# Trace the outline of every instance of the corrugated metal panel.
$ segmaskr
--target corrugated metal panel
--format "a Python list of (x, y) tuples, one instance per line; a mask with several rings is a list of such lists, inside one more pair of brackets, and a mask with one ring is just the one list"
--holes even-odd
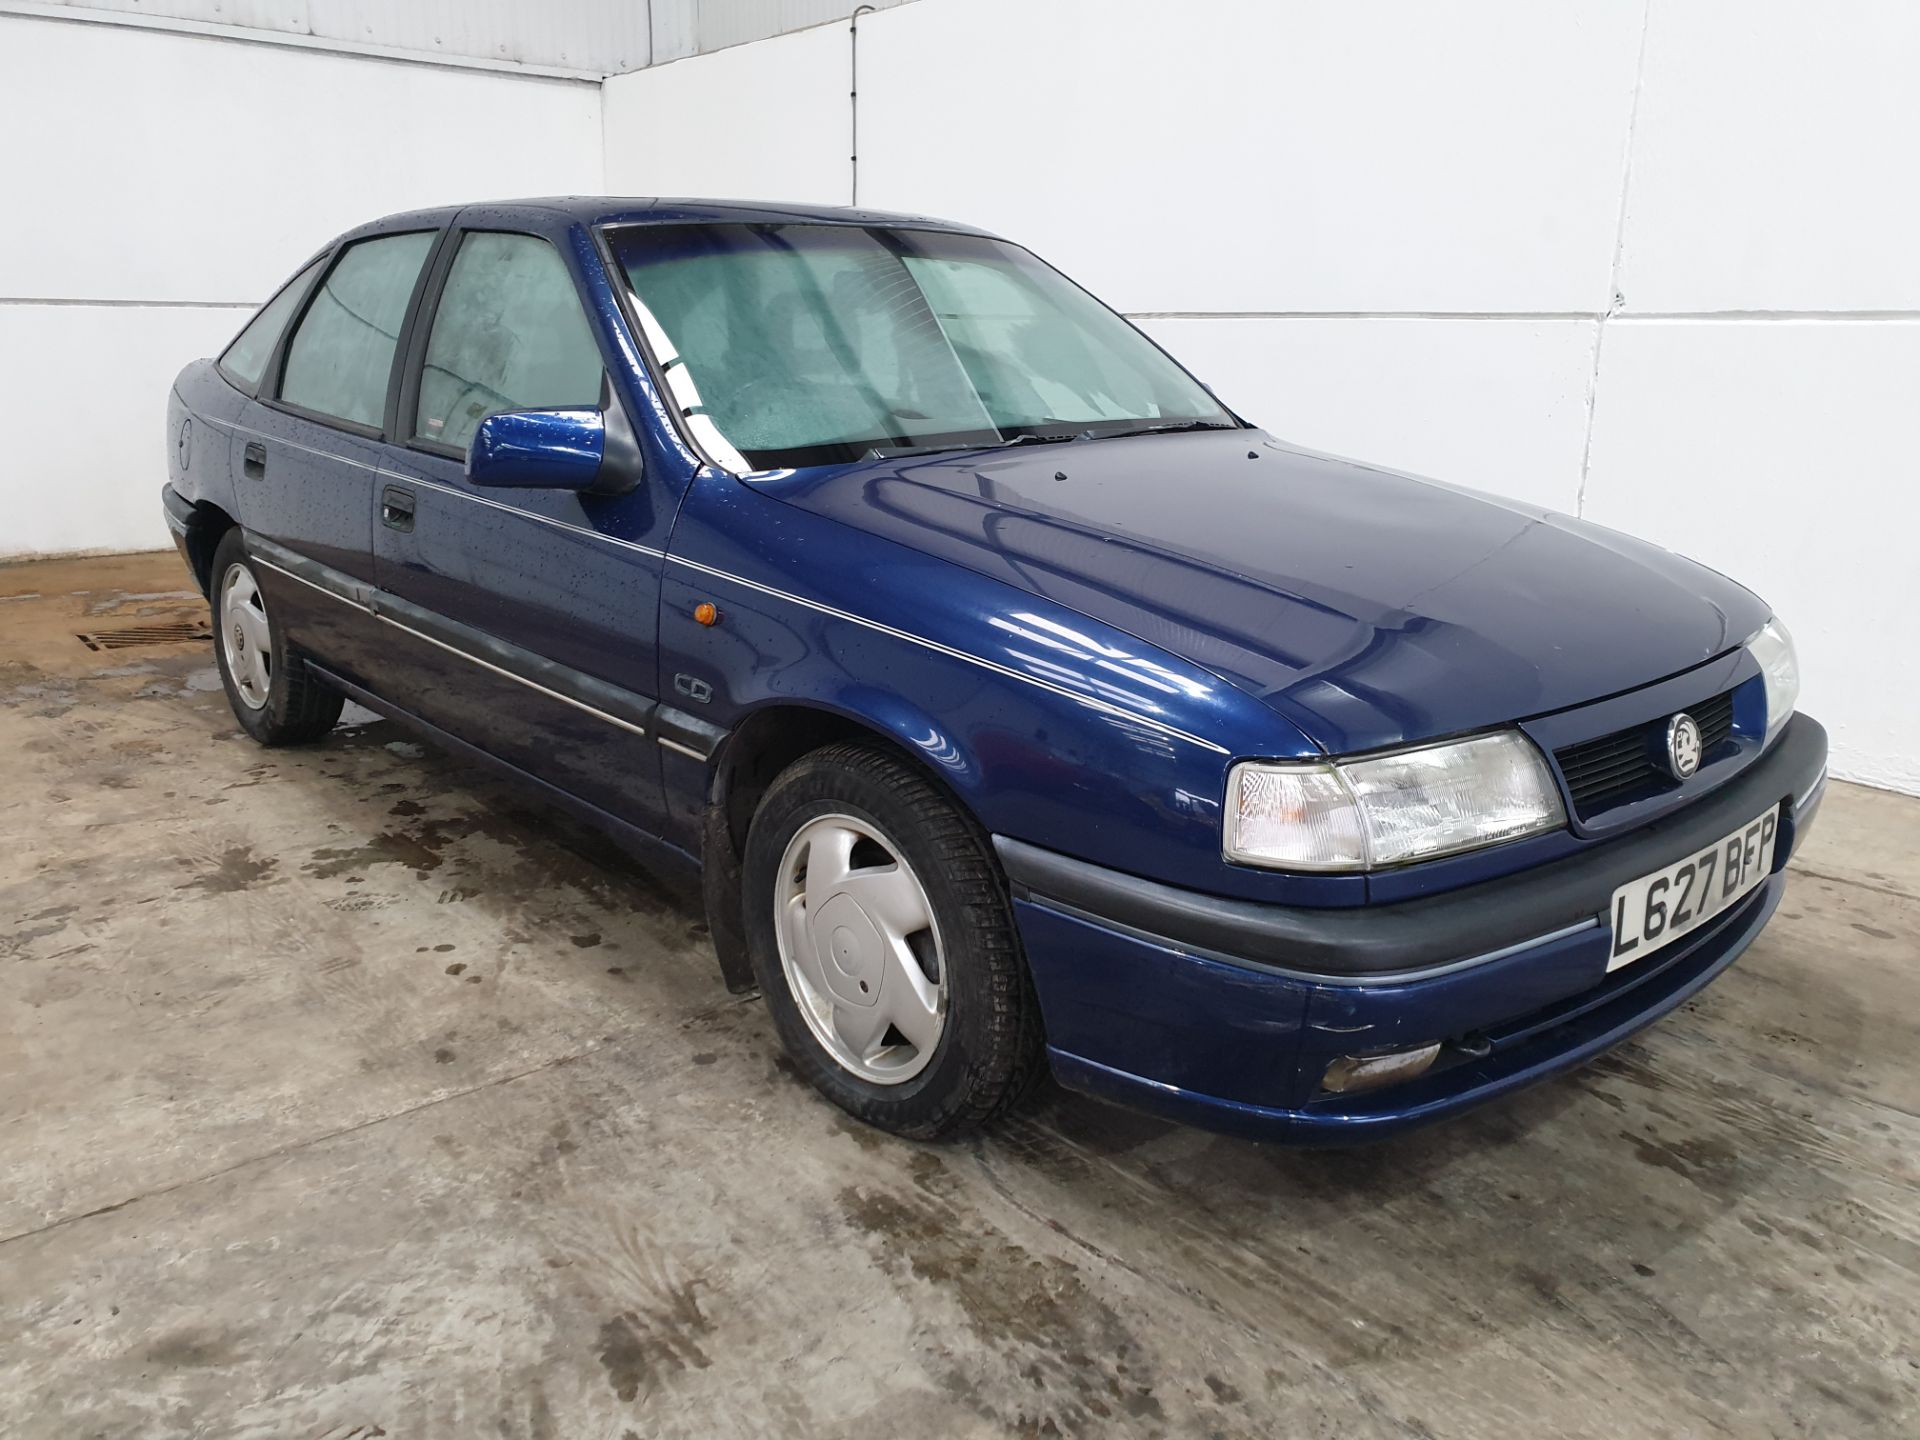
[(164, 18), (429, 54), (609, 73), (642, 69), (651, 59), (647, 0), (485, 0), (317, 0), (43, 0), (67, 8)]
[[(613, 74), (847, 19), (862, 0), (541, 0), (538, 4), (520, 0), (364, 0), (40, 0), (46, 6), (235, 28), (267, 37), (278, 35), (423, 54)], [(867, 0), (878, 8), (890, 8), (910, 0)]]
[(651, 47), (652, 63), (660, 64), (699, 53), (698, 30), (698, 13), (701, 0), (648, 0), (651, 17)]
[[(860, 0), (690, 0), (696, 12), (695, 32), (699, 54), (850, 17)], [(878, 8), (891, 8), (908, 0), (864, 0)]]

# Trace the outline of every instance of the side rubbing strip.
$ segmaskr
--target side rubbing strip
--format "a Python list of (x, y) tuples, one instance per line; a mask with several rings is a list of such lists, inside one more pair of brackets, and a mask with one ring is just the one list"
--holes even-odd
[(644, 736), (649, 732), (641, 724), (619, 717), (541, 684), (502, 666), (490, 662), (422, 631), (401, 623), (384, 612), (377, 617), (381, 622), (467, 661), (472, 664), (639, 736)]
[(249, 552), (260, 566), (375, 617), (378, 621), (488, 671), (636, 735), (647, 736), (655, 704), (648, 699), (386, 593), (267, 539), (249, 536)]
[(663, 748), (702, 762), (709, 760), (729, 733), (722, 728), (670, 706), (658, 705), (652, 715), (657, 742)]
[(641, 736), (649, 733), (655, 702), (632, 692), (384, 592), (376, 592), (372, 609), (381, 621), (514, 682)]
[(358, 610), (367, 611), (368, 607), (335, 589), (290, 570), (256, 555), (254, 559), (257, 564), (284, 577), (334, 600)]
[(320, 563), (265, 538), (248, 534), (246, 541), (250, 556), (264, 566), (332, 598), (365, 610), (371, 609), (372, 587), (346, 573)]

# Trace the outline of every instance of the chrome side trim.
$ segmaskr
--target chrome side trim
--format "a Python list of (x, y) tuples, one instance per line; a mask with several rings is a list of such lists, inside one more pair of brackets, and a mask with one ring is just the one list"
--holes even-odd
[(373, 613), (370, 607), (349, 596), (276, 564), (255, 553), (249, 556), (252, 562), (259, 565), (363, 613), (369, 614)]
[(254, 553), (249, 557), (255, 563), (332, 599), (484, 669), (617, 727), (642, 737), (648, 733), (644, 727), (553, 689), (392, 618), (374, 605), (365, 604), (339, 591)]
[(1598, 915), (1553, 931), (1530, 937), (1501, 948), (1469, 957), (1463, 960), (1411, 974), (1403, 978), (1420, 978), (1493, 962), (1529, 949), (1593, 929), (1603, 928), (1603, 921)]
[[(658, 703), (650, 717), (657, 741), (664, 749), (708, 765), (729, 736), (727, 730), (668, 704)], [(676, 682), (688, 677), (678, 676)]]
[(797, 595), (676, 555), (667, 555), (667, 560), (716, 578), (879, 632), (1072, 700), (1097, 711), (1134, 723), (1222, 755), (1232, 754), (1218, 743), (1179, 729), (1151, 717), (944, 644), (826, 604)]
[(1823, 764), (1813, 781), (1803, 790), (1793, 797), (1793, 807), (1796, 813), (1805, 809), (1810, 800), (1819, 795), (1827, 783), (1829, 776), (1828, 767)]
[(495, 674), (643, 738), (648, 733), (643, 727), (542, 685), (523, 676), (481, 658), (376, 611), (374, 616), (381, 622)]

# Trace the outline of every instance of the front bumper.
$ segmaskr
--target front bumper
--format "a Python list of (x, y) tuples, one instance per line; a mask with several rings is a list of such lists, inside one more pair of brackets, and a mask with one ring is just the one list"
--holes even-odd
[[(1264, 1138), (1330, 1143), (1390, 1133), (1467, 1108), (1583, 1063), (1687, 1000), (1737, 958), (1768, 921), (1784, 890), (1784, 869), (1824, 794), (1827, 736), (1817, 721), (1798, 715), (1761, 760), (1699, 802), (1662, 820), (1531, 871), (1400, 904), (1317, 910), (1226, 900), (1139, 880), (1001, 837), (995, 842), (1014, 888), (1015, 910), (1045, 1017), (1054, 1072), (1068, 1086), (1201, 1126)], [(1610, 900), (1616, 887), (1709, 844), (1773, 805), (1780, 809), (1773, 874), (1728, 912), (1645, 959), (1608, 974)], [(1443, 1041), (1440, 1059), (1420, 1078), (1356, 1095), (1325, 1094), (1319, 1082), (1335, 1057)]]

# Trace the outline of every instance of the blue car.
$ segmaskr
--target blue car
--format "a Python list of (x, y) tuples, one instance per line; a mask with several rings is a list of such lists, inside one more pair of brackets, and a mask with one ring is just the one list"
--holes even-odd
[(380, 219), (329, 243), (257, 313), (220, 357), (187, 366), (171, 394), (165, 516), (215, 615), (218, 668), (240, 725), (267, 746), (316, 740), (351, 698), (540, 790), (661, 864), (697, 868), (724, 982), (761, 992), (798, 1071), (854, 1117), (911, 1137), (948, 1137), (1000, 1117), (1046, 1068), (1068, 1086), (1206, 1127), (1299, 1143), (1377, 1136), (1458, 1111), (1582, 1063), (1679, 1005), (1724, 971), (1768, 922), (1825, 785), (1826, 733), (1796, 709), (1798, 669), (1788, 632), (1750, 590), (1662, 549), (1562, 515), (1301, 449), (1246, 423), (1132, 325), (1018, 245), (947, 221), (851, 210), (592, 198), (477, 205)]

